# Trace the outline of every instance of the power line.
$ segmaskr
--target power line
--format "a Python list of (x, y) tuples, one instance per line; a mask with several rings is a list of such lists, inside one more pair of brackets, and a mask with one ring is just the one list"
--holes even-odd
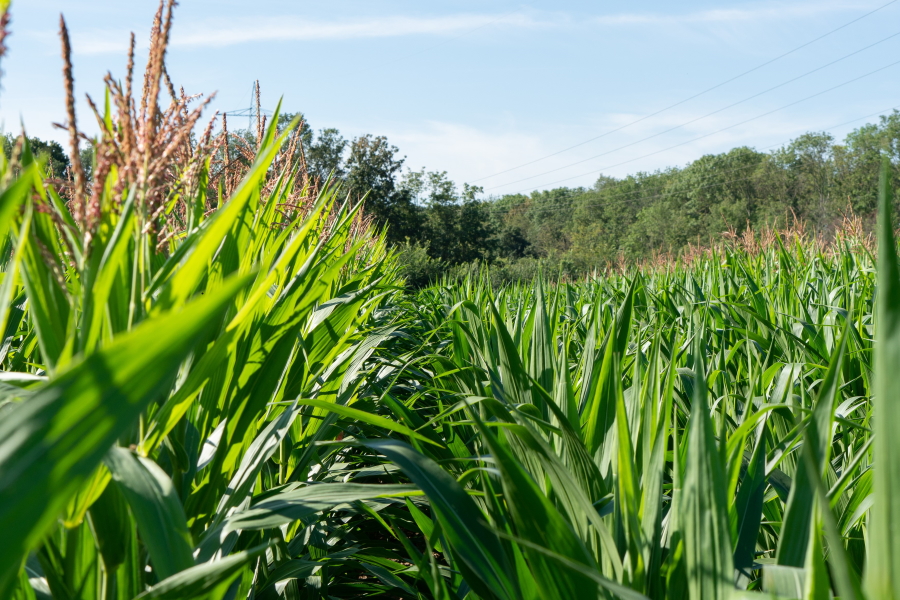
[[(576, 175), (544, 184), (544, 186), (553, 185), (589, 175), (602, 173), (603, 170), (613, 168), (630, 163), (674, 149), (734, 128), (759, 119), (809, 100), (860, 80), (897, 65), (900, 61), (896, 61), (889, 64), (811, 95), (753, 117), (728, 126), (657, 151), (614, 164), (606, 166)], [(518, 182), (512, 182), (499, 187), (504, 187)], [(513, 193), (523, 193), (529, 190), (521, 190)]]
[(575, 162), (534, 175), (488, 188), (488, 190), (497, 189), (563, 170), (622, 150), (663, 135), (722, 112), (806, 77), (889, 40), (900, 35), (900, 31), (830, 62), (757, 93), (721, 108), (641, 139)]
[[(618, 198), (612, 201), (602, 202), (598, 201), (590, 202), (582, 202), (582, 205), (594, 205), (601, 204), (605, 206), (622, 204), (639, 198), (649, 200), (707, 188), (716, 185), (726, 185), (752, 179), (752, 177), (720, 182), (711, 185), (692, 188), (655, 196), (642, 196), (639, 190), (628, 194), (628, 198)], [(850, 124), (895, 110), (900, 109), (900, 105), (879, 111), (832, 126), (820, 131), (830, 131)], [(572, 208), (571, 204), (578, 198), (573, 197), (551, 206), (543, 206), (538, 209), (544, 211), (564, 210)], [(505, 207), (492, 207), (487, 210), (493, 214), (500, 214), (507, 213), (520, 208), (521, 205)], [(719, 170), (717, 174), (739, 171), (754, 168), (759, 165), (749, 165), (731, 169)], [(761, 148), (765, 150), (788, 143), (790, 139)], [(709, 179), (717, 175), (711, 175), (703, 179)]]
[(555, 152), (516, 166), (472, 181), (474, 183), (488, 179), (534, 164), (597, 140), (658, 115), (708, 93), (769, 65), (823, 39), (897, 2), (899, 0), (892, 0), (869, 12), (784, 53), (702, 91), (650, 114), (608, 131), (602, 134)]

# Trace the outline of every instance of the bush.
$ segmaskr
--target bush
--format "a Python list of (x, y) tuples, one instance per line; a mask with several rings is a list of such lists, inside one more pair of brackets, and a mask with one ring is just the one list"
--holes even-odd
[(400, 245), (398, 256), (401, 276), (406, 280), (406, 284), (409, 289), (416, 290), (427, 286), (436, 280), (445, 273), (447, 266), (443, 261), (430, 257), (428, 243), (422, 244), (408, 240)]

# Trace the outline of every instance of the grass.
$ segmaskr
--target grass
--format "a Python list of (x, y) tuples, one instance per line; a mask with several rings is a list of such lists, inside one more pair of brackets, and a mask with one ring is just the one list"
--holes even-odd
[(21, 599), (244, 598), (400, 598), (492, 600), (598, 598), (899, 598), (900, 442), (893, 431), (900, 389), (900, 275), (891, 220), (893, 194), (883, 176), (877, 261), (866, 241), (846, 236), (829, 248), (785, 236), (718, 249), (690, 260), (571, 282), (536, 281), (494, 289), (486, 271), (405, 295), (393, 252), (336, 188), (306, 179), (293, 132), (259, 125), (255, 159), (222, 162), (222, 136), (189, 137), (200, 115), (174, 94), (168, 110), (157, 106), (166, 78), (162, 64), (172, 5), (160, 6), (141, 102), (131, 101), (131, 67), (124, 84), (108, 79), (91, 178), (52, 183), (25, 139), (0, 169), (0, 480), (0, 597)]

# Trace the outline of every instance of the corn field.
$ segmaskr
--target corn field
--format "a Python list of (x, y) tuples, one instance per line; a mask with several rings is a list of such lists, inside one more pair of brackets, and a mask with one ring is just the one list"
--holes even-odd
[[(724, 247), (696, 259), (564, 283), (545, 276), (529, 284), (493, 289), (484, 271), (407, 294), (392, 249), (336, 187), (306, 178), (292, 129), (260, 123), (252, 166), (238, 170), (228, 162), (227, 133), (190, 138), (201, 113), (193, 98), (176, 94), (163, 68), (172, 2), (159, 6), (141, 98), (132, 98), (133, 47), (124, 84), (108, 77), (105, 101), (94, 107), (100, 130), (90, 182), (79, 163), (69, 181), (53, 181), (23, 135), (0, 173), (0, 598), (69, 600), (382, 598), (451, 600), (588, 599), (900, 599), (900, 409), (900, 271), (891, 221), (893, 193), (882, 174), (877, 247), (849, 236), (828, 247), (780, 236), (754, 248)], [(62, 26), (73, 156), (79, 156), (67, 40)], [(172, 104), (162, 110), (159, 97), (168, 86)]]

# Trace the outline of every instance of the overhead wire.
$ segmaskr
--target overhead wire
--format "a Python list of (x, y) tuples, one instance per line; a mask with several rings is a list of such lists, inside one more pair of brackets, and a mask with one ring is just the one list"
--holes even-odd
[(536, 163), (569, 151), (612, 134), (656, 116), (688, 102), (726, 85), (786, 57), (858, 22), (896, 3), (899, 0), (890, 0), (890, 1), (846, 23), (788, 51), (715, 85), (705, 89), (689, 97), (667, 106), (659, 110), (584, 141), (536, 159), (472, 181), (474, 183), (495, 177)]
[[(900, 64), (899, 60), (816, 93), (747, 119), (677, 144), (627, 160), (611, 165), (606, 165), (602, 167), (541, 185), (544, 187), (554, 185), (589, 175), (600, 174), (604, 170), (613, 168), (627, 164), (665, 152), (709, 137), (773, 114), (845, 86)], [(517, 183), (525, 179), (501, 186), (497, 186), (489, 189), (496, 189)], [(514, 193), (525, 193), (529, 189), (524, 189)]]
[(893, 34), (823, 65), (764, 90), (713, 111), (679, 124), (670, 128), (590, 157), (533, 175), (506, 183), (486, 188), (492, 190), (512, 185), (564, 170), (645, 142), (720, 113), (808, 76), (840, 62), (900, 35), (900, 31)]

